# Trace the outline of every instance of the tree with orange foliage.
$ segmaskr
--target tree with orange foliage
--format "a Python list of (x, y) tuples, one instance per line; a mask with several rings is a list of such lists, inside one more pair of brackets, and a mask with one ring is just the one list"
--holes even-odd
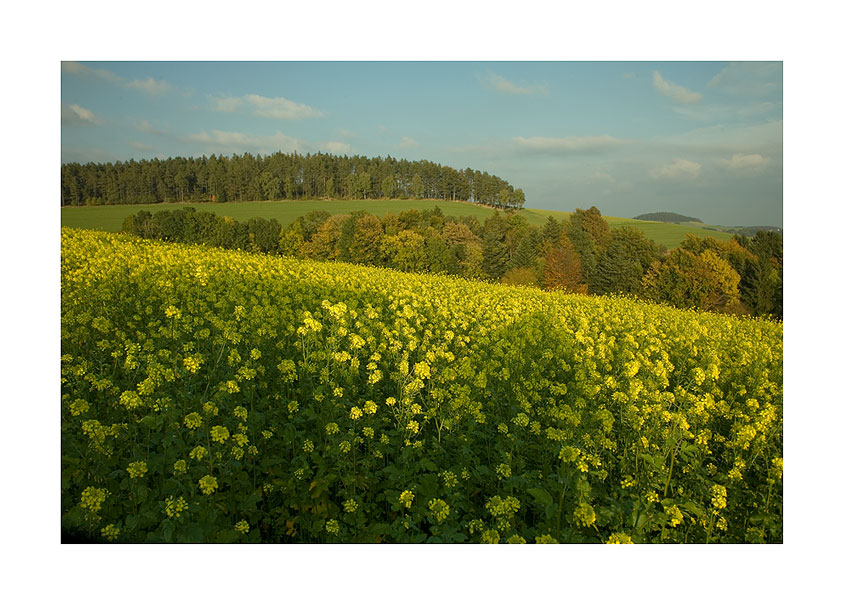
[(557, 242), (549, 245), (544, 259), (543, 280), (544, 288), (548, 290), (555, 290), (559, 289), (571, 293), (587, 293), (587, 285), (583, 281), (582, 267), (579, 255), (568, 237), (567, 233), (563, 233)]

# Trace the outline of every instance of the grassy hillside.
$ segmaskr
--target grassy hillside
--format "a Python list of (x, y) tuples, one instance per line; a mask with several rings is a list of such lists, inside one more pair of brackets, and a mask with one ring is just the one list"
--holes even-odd
[[(610, 227), (615, 228), (623, 226), (631, 226), (639, 229), (649, 238), (665, 246), (669, 249), (677, 247), (684, 238), (686, 233), (691, 233), (701, 237), (711, 236), (719, 240), (729, 240), (733, 234), (719, 231), (704, 229), (697, 223), (688, 223), (680, 225), (653, 221), (644, 221), (627, 218), (608, 216), (604, 216)], [(548, 216), (552, 215), (561, 220), (567, 219), (572, 213), (548, 210), (532, 209), (523, 210), (529, 223), (538, 225), (544, 223)]]
[(142, 204), (83, 207), (62, 207), (62, 226), (74, 228), (84, 228), (114, 232), (119, 232), (125, 217), (144, 209), (151, 212), (191, 207), (228, 216), (239, 221), (257, 217), (277, 220), (283, 225), (290, 224), (299, 216), (315, 210), (324, 210), (333, 213), (348, 213), (360, 210), (382, 217), (388, 212), (396, 213), (415, 208), (419, 209), (432, 208), (438, 205), (446, 215), (459, 216), (476, 216), (481, 222), (495, 212), (491, 208), (463, 202), (428, 201), (408, 199), (376, 200), (325, 200), (241, 202), (220, 204), (206, 203)]
[[(254, 217), (274, 218), (284, 225), (291, 223), (297, 217), (314, 210), (323, 210), (333, 213), (349, 212), (364, 210), (381, 217), (388, 212), (397, 213), (414, 208), (419, 209), (431, 208), (438, 205), (447, 216), (474, 216), (481, 222), (495, 212), (491, 208), (463, 202), (407, 200), (319, 200), (227, 203), (223, 204), (202, 203), (198, 204), (143, 204), (84, 207), (61, 207), (61, 223), (63, 227), (82, 228), (115, 232), (119, 231), (126, 217), (141, 210), (153, 212), (193, 206), (198, 209), (226, 215), (237, 220), (247, 220)], [(727, 241), (732, 235), (728, 233), (703, 229), (698, 226), (642, 221), (626, 218), (604, 216), (611, 227), (632, 226), (640, 229), (648, 237), (669, 248), (677, 247), (687, 232), (703, 237), (710, 236)], [(520, 211), (530, 225), (542, 226), (551, 214), (559, 220), (567, 220), (572, 213), (537, 209), (525, 209)]]

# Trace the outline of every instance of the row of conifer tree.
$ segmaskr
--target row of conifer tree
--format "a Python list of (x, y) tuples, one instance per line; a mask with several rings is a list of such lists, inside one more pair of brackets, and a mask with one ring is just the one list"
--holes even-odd
[(242, 155), (158, 159), (109, 163), (66, 163), (61, 166), (61, 205), (89, 205), (182, 202), (221, 202), (265, 200), (406, 198), (468, 201), (499, 208), (521, 208), (525, 202), (524, 193), (499, 177), (469, 168), (457, 169), (427, 161), (411, 161), (389, 157), (339, 156), (328, 154), (285, 154), (281, 152), (263, 156), (246, 153)]

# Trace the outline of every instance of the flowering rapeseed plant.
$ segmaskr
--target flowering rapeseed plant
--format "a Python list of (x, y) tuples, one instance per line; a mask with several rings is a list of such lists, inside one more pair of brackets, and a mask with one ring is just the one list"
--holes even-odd
[(681, 310), (615, 297), (585, 297), (385, 270), (134, 239), (128, 236), (62, 229), (61, 346), (62, 524), (98, 538), (126, 541), (468, 541), (488, 543), (625, 542), (778, 542), (782, 541), (783, 467), (782, 324)]

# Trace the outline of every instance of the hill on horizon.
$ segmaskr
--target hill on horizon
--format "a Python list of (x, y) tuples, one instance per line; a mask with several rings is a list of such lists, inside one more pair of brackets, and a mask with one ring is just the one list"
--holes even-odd
[(665, 222), (673, 223), (692, 222), (697, 222), (702, 223), (703, 221), (698, 218), (690, 217), (671, 212), (656, 212), (652, 213), (647, 213), (634, 217), (634, 219), (639, 220)]

